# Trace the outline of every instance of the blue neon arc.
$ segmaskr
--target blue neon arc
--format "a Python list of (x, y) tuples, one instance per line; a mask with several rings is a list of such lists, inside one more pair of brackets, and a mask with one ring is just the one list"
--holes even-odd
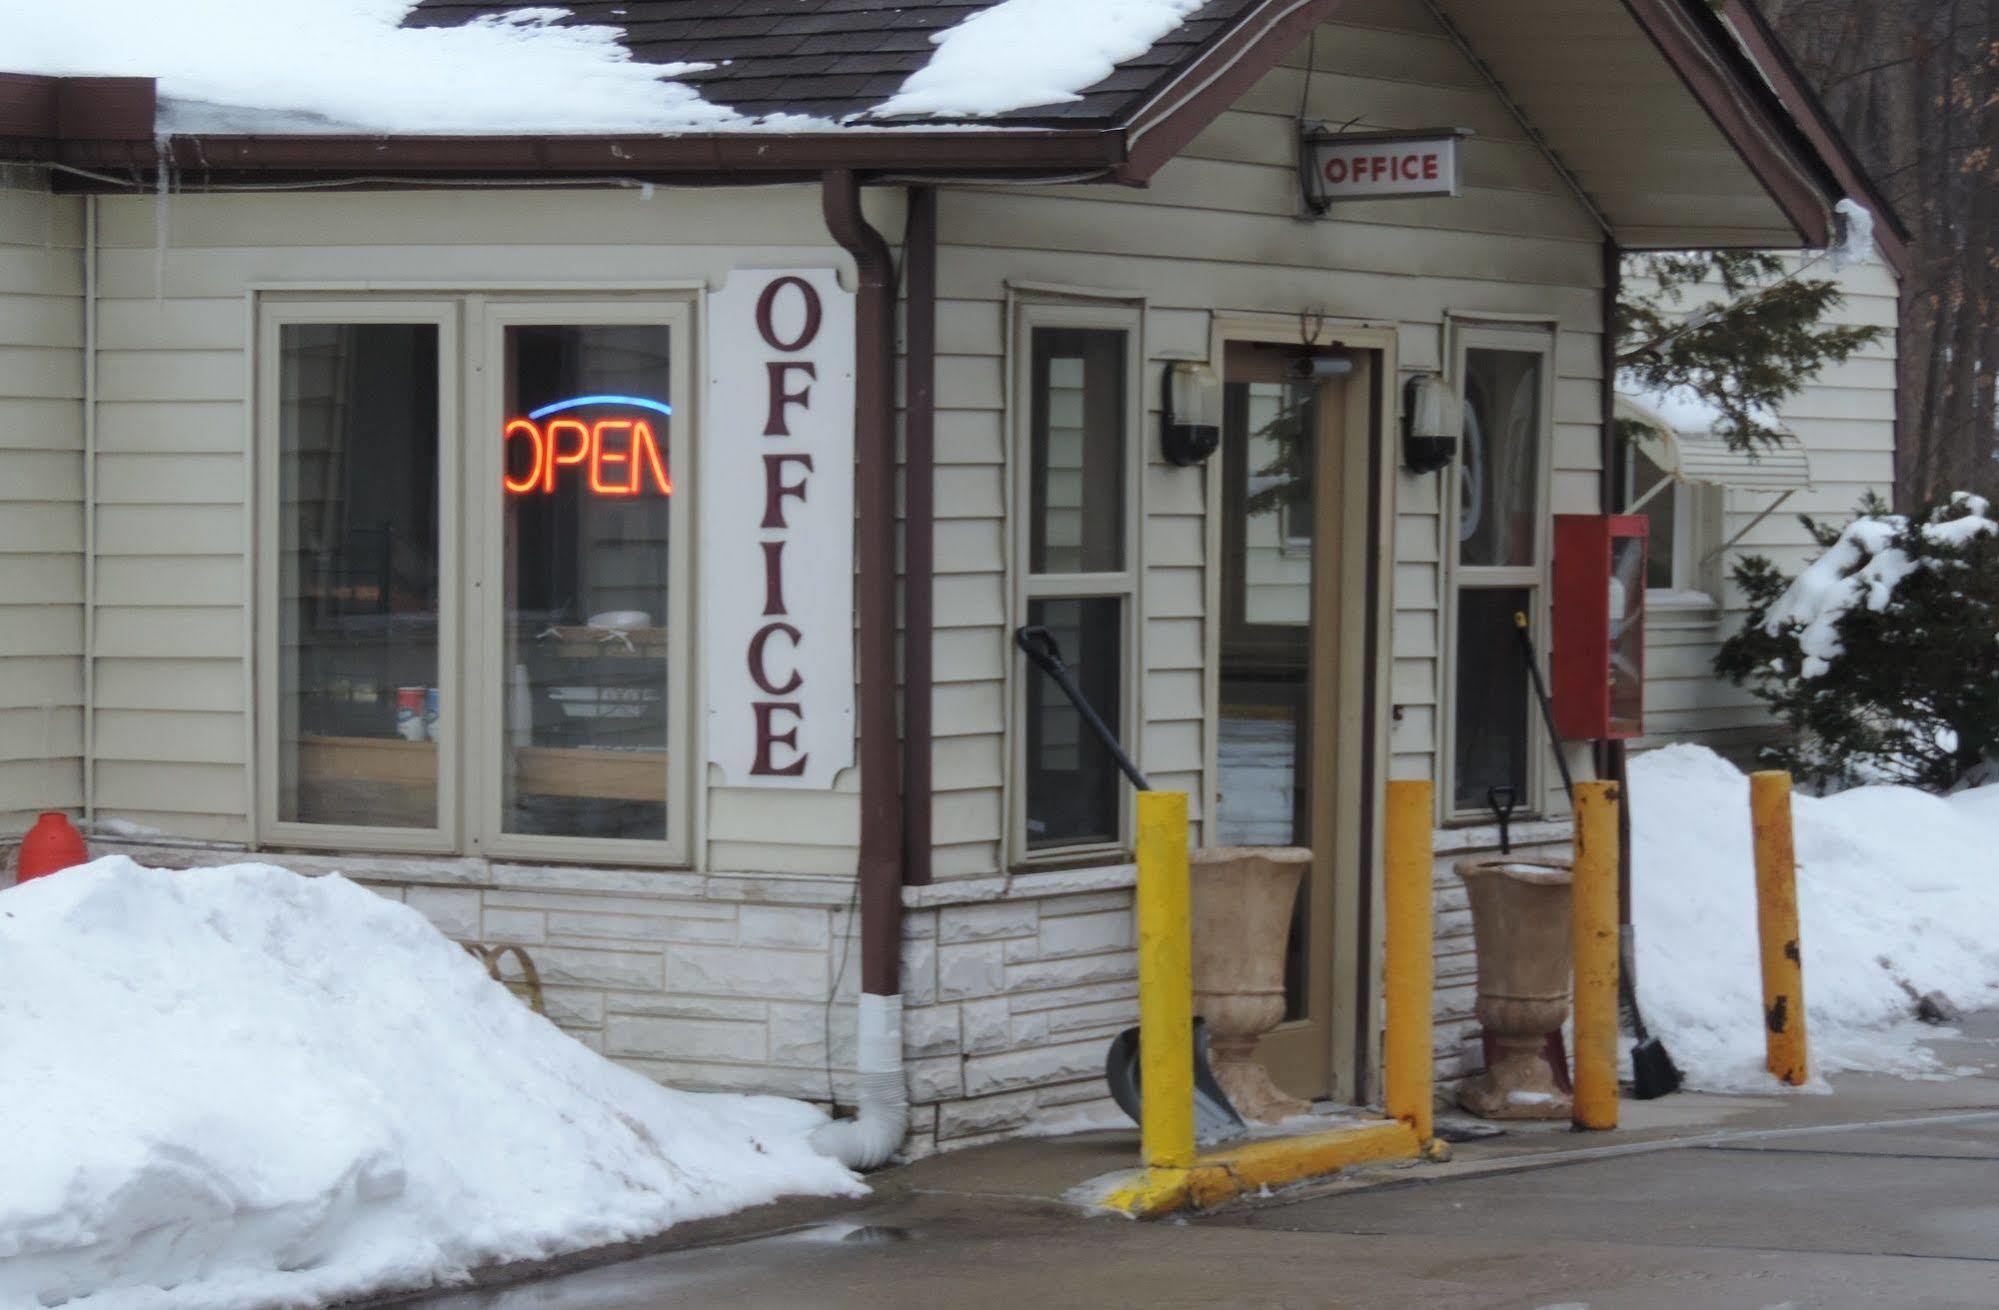
[(553, 403), (531, 411), (529, 419), (538, 420), (548, 415), (576, 408), (600, 405), (620, 405), (635, 406), (653, 410), (661, 414), (670, 416), (673, 411), (668, 404), (647, 398), (621, 395), (591, 395), (578, 397)]

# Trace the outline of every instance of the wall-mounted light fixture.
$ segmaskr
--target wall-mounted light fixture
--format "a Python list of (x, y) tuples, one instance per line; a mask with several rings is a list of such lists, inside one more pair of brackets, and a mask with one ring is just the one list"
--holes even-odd
[(1463, 427), (1462, 403), (1457, 391), (1438, 373), (1420, 373), (1409, 378), (1404, 385), (1403, 430), (1405, 467), (1412, 473), (1431, 473), (1447, 467), (1455, 456)]
[(1222, 383), (1216, 371), (1203, 361), (1169, 361), (1163, 373), (1161, 452), (1170, 463), (1183, 467), (1195, 465), (1209, 458), (1219, 446), (1222, 413)]

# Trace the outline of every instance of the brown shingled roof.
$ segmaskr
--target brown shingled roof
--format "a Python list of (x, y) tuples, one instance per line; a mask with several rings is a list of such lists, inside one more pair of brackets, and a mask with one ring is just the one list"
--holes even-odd
[[(866, 110), (895, 94), (909, 74), (926, 65), (934, 48), (931, 36), (998, 2), (955, 0), (570, 0), (571, 22), (619, 27), (634, 58), (651, 63), (712, 62), (713, 69), (676, 76), (710, 101), (752, 116), (794, 113), (837, 119)], [(1259, 0), (1211, 0), (1144, 54), (1123, 64), (1075, 101), (1025, 109), (979, 121), (1021, 126), (1085, 128), (1118, 124), (1220, 34), (1254, 8)], [(482, 16), (546, 6), (546, 0), (499, 4), (475, 0), (422, 0), (407, 22), (415, 26), (450, 26)]]

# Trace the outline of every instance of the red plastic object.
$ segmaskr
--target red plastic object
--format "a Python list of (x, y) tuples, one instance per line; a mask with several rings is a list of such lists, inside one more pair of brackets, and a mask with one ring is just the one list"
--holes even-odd
[(1643, 733), (1644, 628), (1649, 520), (1642, 516), (1557, 515), (1554, 527), (1552, 676), (1554, 717), (1558, 734), (1564, 740), (1629, 739)]
[(21, 883), (88, 862), (89, 856), (83, 839), (66, 815), (60, 812), (44, 812), (22, 840), (19, 856), (17, 881)]

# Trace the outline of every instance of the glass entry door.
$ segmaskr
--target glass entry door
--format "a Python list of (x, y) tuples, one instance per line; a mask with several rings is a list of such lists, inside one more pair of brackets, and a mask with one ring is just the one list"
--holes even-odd
[(1284, 1023), (1261, 1042), (1258, 1054), (1285, 1092), (1312, 1099), (1332, 1094), (1333, 808), (1331, 804), (1340, 598), (1339, 515), (1346, 379), (1296, 377), (1296, 349), (1232, 342), (1227, 353), (1222, 450), (1222, 565), (1218, 719), (1218, 794), (1215, 845), (1311, 847), (1315, 858), (1301, 887), (1286, 948)]

